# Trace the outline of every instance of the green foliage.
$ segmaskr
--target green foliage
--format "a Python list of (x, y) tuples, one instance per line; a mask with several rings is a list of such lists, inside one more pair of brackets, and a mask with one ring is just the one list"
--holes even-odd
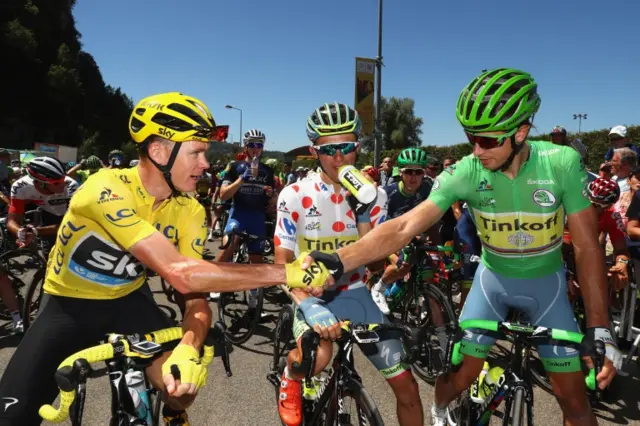
[(12, 101), (11, 109), (0, 115), (0, 145), (7, 148), (22, 149), (32, 149), (34, 142), (53, 143), (79, 147), (81, 152), (97, 155), (105, 160), (109, 151), (120, 148), (129, 141), (127, 123), (133, 105), (131, 100), (119, 89), (106, 85), (101, 75), (99, 68), (90, 54), (81, 50), (80, 35), (76, 29), (72, 10), (75, 0), (9, 0), (3, 3), (0, 19), (0, 49), (3, 53), (3, 95)]
[[(381, 97), (381, 121), (382, 143), (383, 149), (400, 149), (415, 146), (420, 146), (422, 143), (421, 137), (422, 131), (423, 119), (415, 116), (414, 108), (415, 104), (414, 100), (410, 98), (400, 98), (392, 97), (388, 99)], [(374, 140), (371, 136), (360, 141), (364, 152), (372, 152), (374, 149)]]

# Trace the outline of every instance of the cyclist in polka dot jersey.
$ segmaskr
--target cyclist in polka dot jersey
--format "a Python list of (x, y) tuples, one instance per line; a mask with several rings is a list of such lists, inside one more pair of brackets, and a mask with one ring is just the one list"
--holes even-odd
[[(351, 165), (356, 162), (359, 145), (357, 141), (361, 125), (357, 113), (345, 104), (324, 104), (308, 119), (307, 132), (312, 143), (311, 150), (321, 168), (321, 173), (316, 173), (283, 189), (278, 199), (277, 223), (274, 237), (275, 249), (275, 263), (290, 263), (303, 252), (321, 251), (330, 254), (345, 246), (353, 243), (387, 218), (387, 194), (378, 187), (377, 198), (364, 209), (355, 206), (354, 198), (338, 181), (338, 169), (344, 165)], [(315, 372), (322, 370), (331, 361), (333, 348), (331, 341), (340, 335), (340, 321), (349, 320), (357, 323), (378, 324), (389, 322), (374, 302), (366, 286), (366, 268), (362, 266), (345, 274), (330, 288), (325, 290), (320, 297), (315, 297), (298, 289), (291, 291), (296, 302), (293, 329), (298, 346), (303, 333), (311, 327), (323, 337), (317, 352)], [(423, 425), (422, 409), (417, 384), (408, 366), (400, 361), (404, 352), (403, 345), (397, 335), (388, 335), (380, 332), (380, 342), (360, 345), (361, 350), (388, 381), (398, 400), (398, 418), (401, 425)], [(282, 377), (278, 406), (281, 419), (286, 426), (299, 425), (302, 419), (301, 400), (301, 377), (290, 371), (291, 361), (300, 361), (300, 348), (295, 348), (288, 354), (288, 365)]]

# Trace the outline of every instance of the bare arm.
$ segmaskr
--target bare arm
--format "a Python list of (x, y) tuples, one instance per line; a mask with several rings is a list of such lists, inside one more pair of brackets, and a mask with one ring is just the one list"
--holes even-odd
[(629, 237), (633, 240), (640, 240), (640, 220), (636, 219), (629, 219), (627, 226), (627, 233)]
[(287, 282), (284, 265), (252, 265), (229, 263), (215, 263), (189, 258), (180, 254), (170, 241), (165, 238), (161, 233), (156, 232), (134, 244), (129, 250), (138, 260), (156, 272), (172, 286), (181, 293), (206, 292), (231, 292), (276, 285)]
[[(274, 255), (274, 264), (282, 265), (293, 262), (295, 259), (295, 255), (293, 251), (280, 247), (276, 247)], [(309, 294), (303, 290), (297, 288), (293, 289), (289, 289), (286, 285), (282, 285), (281, 288), (297, 305), (303, 300), (310, 296)]]
[(189, 345), (196, 348), (201, 348), (206, 337), (211, 324), (212, 314), (210, 307), (205, 295), (201, 294), (193, 294), (183, 295), (179, 293), (175, 295), (178, 299), (183, 298), (185, 305), (185, 312), (183, 322), (183, 336), (181, 343)]
[(222, 201), (226, 201), (233, 197), (240, 188), (243, 182), (240, 176), (236, 181), (230, 184), (222, 184), (220, 192), (220, 198)]
[(604, 257), (604, 253), (598, 242), (598, 224), (595, 209), (587, 208), (579, 212), (568, 215), (567, 221), (573, 244), (576, 259), (578, 279), (585, 304), (588, 327), (608, 327), (609, 322), (607, 311), (607, 291), (608, 287), (606, 277)]
[(404, 247), (412, 238), (428, 229), (440, 219), (444, 213), (431, 200), (426, 200), (408, 212), (396, 218), (386, 222), (378, 226), (358, 241), (338, 250), (338, 254), (343, 264), (345, 272), (366, 264), (382, 259)]
[(67, 171), (66, 175), (70, 177), (75, 179), (76, 176), (78, 171), (82, 169), (84, 165), (81, 163), (79, 163)]
[(8, 206), (10, 205), (10, 200), (7, 196), (0, 192), (0, 201)]
[(460, 203), (461, 202), (457, 201), (453, 203), (451, 207), (456, 220), (459, 220), (462, 215), (462, 211), (461, 208)]

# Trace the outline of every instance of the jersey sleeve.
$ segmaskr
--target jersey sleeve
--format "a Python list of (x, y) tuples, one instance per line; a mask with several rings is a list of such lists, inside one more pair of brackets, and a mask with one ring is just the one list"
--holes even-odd
[(238, 175), (237, 169), (236, 162), (231, 162), (227, 167), (225, 175), (221, 185), (225, 185), (230, 184), (237, 180), (239, 176)]
[(195, 259), (202, 259), (204, 251), (207, 232), (207, 224), (205, 211), (201, 204), (194, 199), (190, 199), (189, 206), (181, 211), (181, 218), (179, 222), (179, 228), (178, 249), (181, 254), (187, 257)]
[(587, 175), (585, 166), (579, 154), (572, 148), (564, 147), (563, 152), (561, 166), (556, 170), (556, 174), (562, 176), (561, 180), (563, 191), (563, 205), (565, 210), (568, 215), (582, 211), (590, 206), (590, 202), (587, 196)]
[(73, 196), (77, 190), (79, 186), (77, 182), (73, 179), (69, 177), (65, 177), (65, 185), (66, 185), (69, 197)]
[(297, 242), (297, 223), (304, 212), (298, 211), (302, 204), (298, 201), (297, 192), (290, 186), (283, 189), (278, 197), (277, 206), (277, 216), (274, 235), (274, 243), (276, 247), (280, 247), (291, 251), (295, 253)]
[(26, 204), (28, 197), (22, 189), (26, 186), (25, 182), (21, 178), (12, 184), (10, 192), (10, 199), (9, 214), (17, 214), (19, 215), (24, 214), (25, 210)]
[(614, 243), (620, 241), (624, 244), (626, 239), (626, 235), (622, 218), (619, 212), (612, 211), (606, 214), (611, 215), (607, 218), (606, 225), (607, 229), (603, 230), (609, 235), (610, 240)]
[(109, 178), (107, 174), (106, 179), (92, 179), (85, 183), (79, 188), (71, 199), (70, 208), (74, 215), (81, 216), (95, 222), (109, 234), (113, 240), (127, 250), (136, 243), (157, 231), (155, 227), (138, 215), (135, 209), (136, 205), (134, 195), (116, 176)]
[(376, 201), (376, 205), (372, 209), (370, 215), (372, 227), (375, 227), (382, 223), (386, 220), (388, 213), (388, 195), (382, 188), (378, 188), (378, 196)]
[(472, 158), (468, 156), (464, 158), (459, 162), (443, 170), (439, 176), (434, 181), (428, 199), (436, 204), (440, 210), (444, 212), (448, 210), (454, 202), (464, 198), (461, 194), (461, 189), (474, 184), (474, 182), (470, 182), (471, 178), (471, 168)]

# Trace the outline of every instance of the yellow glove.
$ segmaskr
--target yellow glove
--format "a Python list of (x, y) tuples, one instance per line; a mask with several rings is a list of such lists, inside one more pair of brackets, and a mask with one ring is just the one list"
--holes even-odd
[(306, 252), (302, 252), (296, 260), (289, 264), (285, 264), (286, 276), (286, 285), (291, 288), (319, 287), (323, 287), (327, 278), (332, 275), (323, 263), (314, 261), (305, 271), (300, 268), (303, 261), (309, 254)]
[(167, 391), (170, 396), (180, 396), (186, 394), (195, 395), (199, 389), (206, 384), (208, 373), (205, 363), (201, 362), (199, 352), (191, 346), (184, 344), (178, 344), (162, 367), (163, 380), (167, 388)]

